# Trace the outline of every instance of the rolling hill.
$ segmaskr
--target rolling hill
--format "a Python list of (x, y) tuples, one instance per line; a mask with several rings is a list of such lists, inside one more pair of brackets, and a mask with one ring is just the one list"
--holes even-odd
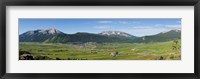
[(154, 35), (140, 37), (133, 40), (131, 41), (134, 42), (142, 43), (157, 42), (162, 42), (174, 40), (181, 39), (181, 30), (176, 30), (178, 29), (174, 30), (171, 30), (166, 32), (162, 32), (158, 34)]

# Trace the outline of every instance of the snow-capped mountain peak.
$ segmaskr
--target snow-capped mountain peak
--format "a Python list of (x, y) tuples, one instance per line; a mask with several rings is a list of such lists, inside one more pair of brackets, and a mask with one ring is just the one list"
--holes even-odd
[(45, 30), (50, 34), (57, 34), (62, 33), (62, 32), (54, 28), (49, 28), (51, 29)]
[(134, 36), (124, 32), (118, 31), (104, 31), (98, 34), (103, 35), (110, 36), (119, 37), (136, 37)]
[(29, 31), (23, 34), (31, 35), (40, 33), (41, 34), (58, 34), (62, 33), (62, 32), (56, 29), (52, 28), (46, 30), (42, 29), (41, 29)]

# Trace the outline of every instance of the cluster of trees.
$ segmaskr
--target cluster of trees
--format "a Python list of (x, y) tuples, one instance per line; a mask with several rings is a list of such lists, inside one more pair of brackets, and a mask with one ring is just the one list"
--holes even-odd
[(56, 56), (56, 60), (89, 60), (86, 58), (69, 58), (65, 59), (57, 58)]
[(35, 55), (34, 60), (53, 60), (53, 59), (47, 56), (36, 56)]
[(34, 56), (28, 51), (24, 51), (20, 49), (19, 52), (19, 60), (51, 60), (53, 59), (47, 56)]
[[(54, 59), (47, 56), (33, 56), (30, 52), (21, 50), (19, 52), (19, 59), (22, 60), (54, 60)], [(69, 60), (89, 60), (86, 58), (67, 58), (68, 61)], [(66, 59), (64, 59), (56, 57), (56, 60), (66, 60)]]

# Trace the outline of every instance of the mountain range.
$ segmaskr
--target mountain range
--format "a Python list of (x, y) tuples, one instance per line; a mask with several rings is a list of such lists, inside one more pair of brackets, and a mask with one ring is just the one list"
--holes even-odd
[(100, 42), (98, 43), (105, 42), (127, 42), (140, 43), (157, 42), (161, 42), (173, 40), (182, 38), (181, 37), (181, 30), (171, 30), (166, 32), (162, 32), (154, 35), (139, 37), (123, 32), (119, 31), (104, 31), (100, 33), (96, 34), (92, 33), (80, 32), (78, 32), (74, 34), (67, 34), (56, 29), (52, 28), (50, 29), (45, 29), (47, 30), (41, 29), (30, 31), (28, 31), (24, 33), (19, 35), (19, 41), (22, 42), (40, 42), (55, 43), (59, 43), (76, 42), (80, 43), (91, 42)]

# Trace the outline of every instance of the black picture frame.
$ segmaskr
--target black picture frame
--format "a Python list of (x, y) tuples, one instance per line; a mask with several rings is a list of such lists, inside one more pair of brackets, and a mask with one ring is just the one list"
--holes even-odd
[[(200, 43), (199, 40), (200, 36), (200, 30), (199, 26), (200, 18), (200, 1), (198, 0), (1, 0), (0, 3), (0, 78), (11, 79), (95, 79), (112, 79), (110, 78), (117, 79), (200, 79), (200, 53), (199, 55), (200, 50), (198, 47)], [(194, 30), (195, 36), (195, 49), (194, 67), (195, 72), (193, 73), (73, 73), (45, 73), (6, 73), (6, 6), (70, 6), (68, 5), (73, 6), (193, 6), (195, 7), (194, 11), (195, 19), (194, 17), (195, 32)]]

